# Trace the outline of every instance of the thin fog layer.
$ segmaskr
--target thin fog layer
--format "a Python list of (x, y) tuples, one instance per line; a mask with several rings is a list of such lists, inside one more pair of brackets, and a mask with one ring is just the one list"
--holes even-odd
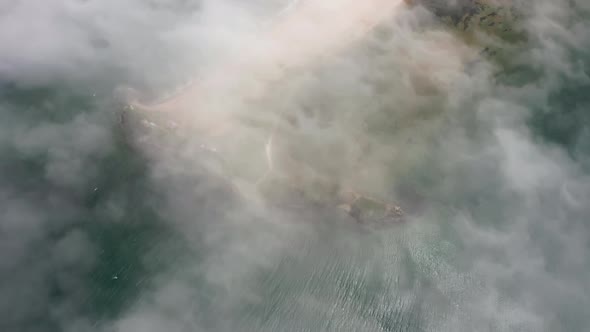
[[(434, 17), (430, 0), (409, 8), (403, 2), (305, 1), (69, 1), (43, 1), (10, 1), (0, 4), (0, 112), (1, 120), (0, 233), (0, 328), (9, 331), (396, 331), (565, 331), (588, 329), (590, 263), (585, 254), (589, 246), (587, 202), (589, 198), (587, 100), (590, 29), (585, 1), (509, 1), (521, 11), (516, 27), (527, 37), (506, 42), (483, 34), (471, 40)], [(406, 222), (379, 228), (360, 224), (339, 209), (290, 194), (261, 193), (255, 184), (270, 173), (281, 175), (289, 184), (314, 196), (317, 182), (330, 181), (401, 205)], [(124, 113), (120, 100), (127, 98), (135, 108)], [(487, 47), (504, 51), (494, 58), (482, 50)], [(298, 161), (291, 169), (280, 162), (296, 156)], [(342, 15), (322, 15), (331, 6)]]

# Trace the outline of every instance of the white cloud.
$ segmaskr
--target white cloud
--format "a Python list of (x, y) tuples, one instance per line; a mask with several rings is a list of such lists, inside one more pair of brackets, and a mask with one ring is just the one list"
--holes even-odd
[[(158, 207), (161, 218), (188, 243), (186, 256), (169, 271), (150, 276), (150, 288), (117, 319), (94, 325), (76, 308), (86, 293), (83, 276), (101, 257), (90, 235), (79, 229), (62, 232), (73, 216), (83, 218), (74, 201), (79, 193), (91, 191), (101, 170), (95, 161), (114, 152), (109, 108), (99, 102), (80, 109), (71, 119), (36, 122), (26, 118), (22, 105), (2, 104), (2, 146), (14, 149), (20, 158), (45, 157), (39, 181), (51, 188), (27, 194), (9, 184), (9, 175), (0, 178), (0, 247), (0, 271), (10, 280), (2, 292), (9, 301), (0, 301), (0, 316), (11, 316), (7, 326), (21, 326), (48, 311), (62, 329), (131, 331), (230, 330), (242, 325), (257, 330), (294, 330), (302, 326), (339, 330), (358, 328), (388, 330), (401, 323), (426, 330), (573, 330), (569, 323), (587, 327), (583, 310), (590, 302), (588, 285), (589, 264), (584, 254), (588, 241), (585, 204), (590, 194), (590, 182), (581, 165), (564, 147), (546, 141), (528, 124), (532, 116), (551, 109), (551, 100), (563, 84), (588, 84), (587, 61), (579, 56), (587, 50), (589, 25), (568, 3), (550, 1), (528, 2), (525, 25), (531, 37), (528, 47), (515, 50), (514, 64), (536, 71), (524, 85), (495, 78), (495, 65), (478, 56), (478, 50), (439, 26), (423, 7), (400, 12), (376, 32), (351, 46), (314, 53), (321, 36), (330, 36), (327, 21), (284, 46), (294, 65), (290, 70), (264, 69), (265, 62), (243, 67), (224, 66), (244, 60), (243, 50), (273, 58), (258, 38), (278, 23), (266, 19), (281, 5), (280, 1), (125, 1), (22, 1), (0, 3), (0, 76), (20, 86), (45, 86), (57, 81), (76, 82), (75, 90), (107, 90), (116, 83), (133, 83), (160, 92), (182, 80), (221, 72), (220, 84), (186, 97), (189, 115), (168, 115), (180, 125), (195, 121), (197, 112), (210, 121), (214, 110), (228, 108), (266, 123), (273, 123), (272, 112), (290, 112), (303, 128), (291, 145), (306, 161), (314, 161), (337, 180), (390, 196), (396, 187), (415, 189), (419, 216), (411, 216), (408, 224), (366, 235), (349, 219), (290, 197), (280, 202), (300, 208), (278, 208), (250, 199), (240, 201), (228, 192), (225, 180), (204, 176), (212, 166), (203, 163), (202, 142), (192, 130), (182, 140), (164, 135), (158, 147), (146, 149), (152, 189), (165, 195), (165, 206)], [(235, 135), (220, 141), (255, 173), (260, 164), (256, 154), (268, 135), (264, 130), (239, 127)], [(134, 209), (134, 194), (120, 191), (96, 207), (98, 215), (124, 223), (127, 209)], [(66, 294), (64, 300), (52, 306), (46, 278)], [(44, 116), (62, 112), (61, 106), (48, 103), (30, 106)], [(195, 104), (208, 97), (214, 101), (195, 111)], [(148, 250), (144, 259), (149, 265), (154, 253)], [(578, 7), (587, 9), (583, 1), (575, 1)]]

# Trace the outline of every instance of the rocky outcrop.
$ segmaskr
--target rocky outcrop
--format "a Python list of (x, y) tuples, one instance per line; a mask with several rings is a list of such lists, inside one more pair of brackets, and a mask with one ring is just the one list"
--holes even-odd
[(453, 1), (441, 0), (407, 0), (413, 5), (419, 5), (428, 9), (465, 42), (481, 49), (482, 55), (492, 59), (500, 61), (508, 49), (521, 42), (526, 41), (526, 35), (520, 25), (521, 13), (512, 0), (457, 0)]

